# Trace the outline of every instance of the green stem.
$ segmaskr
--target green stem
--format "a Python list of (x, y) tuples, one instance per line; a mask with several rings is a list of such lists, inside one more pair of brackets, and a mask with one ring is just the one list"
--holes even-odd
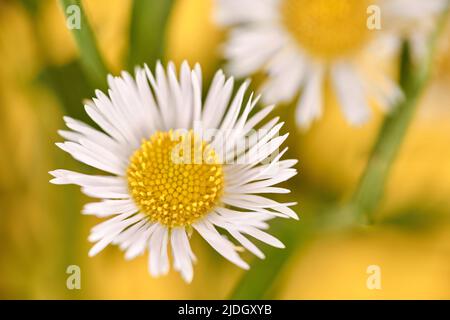
[(165, 42), (166, 31), (166, 27), (174, 1), (175, 0), (134, 0), (131, 16), (130, 35), (130, 43), (127, 63), (129, 70), (140, 64), (146, 63), (153, 67), (157, 60), (163, 58), (163, 50)]
[(73, 35), (79, 49), (80, 59), (83, 69), (93, 86), (99, 89), (105, 89), (108, 70), (97, 47), (96, 40), (94, 34), (87, 18), (80, 0), (59, 0), (67, 20), (68, 28), (70, 23), (72, 24), (71, 29)]
[(438, 36), (446, 19), (447, 14), (444, 14), (435, 32), (429, 42), (429, 52), (420, 65), (416, 66), (411, 62), (410, 57), (409, 46), (405, 43), (402, 53), (400, 71), (400, 84), (406, 97), (394, 107), (394, 111), (385, 120), (381, 128), (370, 158), (349, 206), (353, 212), (356, 221), (373, 223), (374, 218), (373, 213), (377, 207), (383, 195), (388, 177), (392, 166), (398, 153), (414, 115), (417, 107), (417, 100), (424, 89), (431, 72), (434, 53)]

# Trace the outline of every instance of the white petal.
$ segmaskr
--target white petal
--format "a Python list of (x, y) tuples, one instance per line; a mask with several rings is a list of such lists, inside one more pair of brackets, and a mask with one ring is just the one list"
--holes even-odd
[(194, 71), (192, 71), (191, 75), (192, 79), (193, 97), (193, 122), (191, 125), (192, 128), (194, 126), (195, 122), (200, 121), (202, 105), (202, 98), (201, 79), (199, 79), (198, 73)]
[(271, 235), (256, 228), (248, 227), (242, 227), (239, 231), (246, 233), (259, 240), (272, 246), (279, 248), (285, 248), (284, 244), (276, 238)]
[(107, 172), (122, 176), (125, 173), (121, 165), (118, 160), (111, 157), (107, 158), (102, 158), (101, 155), (95, 153), (76, 143), (72, 142), (66, 142), (64, 143), (56, 143), (57, 146), (68, 153), (72, 155), (73, 158), (88, 165)]
[[(129, 218), (125, 215), (121, 215), (111, 219), (101, 224), (94, 227), (90, 236), (89, 237), (89, 241), (98, 241), (91, 249), (89, 252), (89, 256), (94, 256), (102, 250), (109, 244), (113, 242), (114, 238), (118, 235), (125, 229), (129, 226), (132, 225), (144, 217), (141, 215), (137, 215), (133, 217)], [(123, 216), (125, 218), (122, 220)]]
[(234, 207), (246, 209), (254, 211), (261, 211), (268, 214), (271, 214), (282, 217), (289, 217), (298, 220), (297, 214), (291, 209), (288, 207), (296, 204), (295, 202), (289, 203), (279, 203), (273, 200), (260, 196), (256, 195), (242, 194), (234, 194), (228, 193), (223, 196), (222, 200), (224, 203)]
[(249, 265), (240, 258), (238, 254), (237, 254), (233, 245), (221, 235), (217, 231), (212, 224), (206, 221), (200, 221), (193, 224), (193, 226), (206, 241), (220, 254), (231, 262), (244, 269), (249, 269)]
[(149, 270), (152, 275), (156, 277), (162, 275), (166, 274), (169, 270), (168, 257), (167, 251), (168, 237), (168, 231), (165, 226), (157, 225), (155, 230), (151, 236), (149, 245), (150, 249), (149, 256)]
[(296, 120), (298, 125), (302, 128), (308, 128), (314, 120), (320, 118), (322, 114), (323, 94), (322, 90), (323, 78), (323, 69), (321, 65), (317, 65), (312, 67), (312, 69), (308, 73), (305, 80), (305, 86), (297, 105), (296, 112)]
[(82, 213), (89, 215), (95, 215), (99, 217), (105, 217), (111, 215), (126, 213), (135, 213), (139, 210), (132, 199), (128, 199), (126, 200), (105, 200), (101, 202), (89, 203), (84, 206)]
[(272, 21), (277, 19), (277, 0), (216, 0), (215, 20), (220, 24), (227, 25), (245, 22), (251, 22)]
[(254, 26), (239, 27), (232, 30), (230, 37), (224, 48), (224, 55), (229, 61), (226, 69), (232, 74), (239, 77), (247, 76), (261, 69), (277, 51), (281, 49), (288, 41), (283, 31), (275, 25), (260, 25)]
[(368, 105), (361, 79), (358, 76), (352, 66), (346, 63), (340, 63), (333, 66), (331, 70), (332, 83), (336, 91), (337, 96), (344, 114), (349, 122), (354, 125), (361, 125), (369, 119), (370, 115), (370, 109)]
[(287, 47), (282, 50), (269, 62), (268, 71), (268, 78), (261, 88), (261, 92), (263, 92), (263, 101), (268, 104), (291, 101), (299, 91), (301, 85), (305, 75), (305, 61), (299, 54), (297, 51), (290, 47)]
[(185, 60), (182, 64), (180, 72), (180, 84), (182, 96), (183, 104), (183, 108), (181, 108), (179, 116), (179, 120), (182, 128), (187, 128), (191, 125), (193, 116), (193, 91), (192, 84), (191, 71), (188, 63)]
[(262, 259), (266, 258), (265, 257), (261, 250), (254, 245), (253, 243), (240, 233), (234, 225), (224, 222), (216, 222), (218, 221), (214, 222), (213, 223), (220, 227), (225, 229), (242, 245), (248, 250), (254, 254), (258, 257)]
[(125, 257), (128, 260), (132, 259), (137, 256), (141, 255), (148, 246), (149, 239), (156, 228), (155, 224), (151, 225), (147, 223), (146, 225), (136, 232), (136, 237), (133, 239), (131, 239), (123, 244), (129, 248), (126, 252)]
[(180, 271), (184, 280), (188, 283), (192, 282), (193, 276), (193, 270), (192, 261), (190, 255), (190, 245), (184, 228), (173, 228), (171, 232), (171, 236), (172, 252), (174, 260), (174, 266), (176, 270)]
[(94, 142), (124, 157), (128, 156), (128, 151), (123, 149), (124, 145), (122, 145), (117, 141), (115, 139), (104, 133), (91, 127), (84, 123), (66, 116), (64, 119), (66, 126), (74, 131), (75, 133), (79, 133), (80, 135), (77, 140), (73, 140), (74, 142), (78, 142), (79, 138), (83, 137), (89, 139)]
[(89, 186), (93, 187), (110, 186), (126, 186), (126, 182), (122, 177), (112, 176), (107, 176), (89, 175), (76, 172), (72, 171), (60, 169), (48, 172), (56, 178), (50, 181), (55, 184), (74, 184), (85, 187)]

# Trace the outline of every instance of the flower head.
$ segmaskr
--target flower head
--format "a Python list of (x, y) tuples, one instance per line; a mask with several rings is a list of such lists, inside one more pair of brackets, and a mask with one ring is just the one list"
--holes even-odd
[(423, 50), (427, 33), (433, 21), (432, 17), (445, 7), (446, 0), (378, 0), (374, 1), (354, 0), (217, 0), (217, 19), (220, 24), (233, 27), (224, 48), (224, 55), (229, 61), (228, 68), (231, 73), (239, 77), (262, 71), (267, 74), (267, 79), (261, 89), (265, 103), (290, 102), (301, 91), (302, 98), (297, 101), (296, 121), (300, 127), (309, 127), (312, 121), (321, 117), (322, 111), (322, 91), (328, 76), (346, 118), (351, 124), (358, 125), (363, 124), (370, 117), (369, 98), (377, 102), (383, 109), (388, 110), (392, 104), (402, 98), (402, 92), (387, 73), (386, 62), (394, 59), (394, 53), (398, 52), (403, 36), (407, 35), (412, 39), (416, 53)]
[(290, 190), (273, 186), (296, 175), (295, 160), (280, 160), (284, 152), (276, 152), (288, 135), (278, 136), (281, 125), (276, 117), (255, 130), (271, 111), (272, 105), (252, 114), (259, 97), (245, 99), (248, 82), (244, 82), (232, 98), (234, 79), (225, 77), (221, 71), (217, 72), (204, 101), (202, 101), (202, 74), (198, 65), (192, 70), (185, 61), (178, 76), (174, 65), (169, 63), (166, 71), (158, 62), (155, 75), (146, 67), (136, 69), (135, 80), (126, 71), (119, 77), (110, 76), (108, 96), (99, 91), (85, 109), (89, 116), (103, 130), (98, 130), (72, 118), (65, 117), (66, 124), (72, 131), (60, 131), (66, 142), (56, 144), (81, 162), (108, 173), (108, 175), (90, 175), (64, 170), (51, 171), (54, 184), (75, 184), (81, 186), (84, 193), (102, 201), (86, 204), (83, 214), (91, 214), (109, 219), (93, 228), (89, 240), (96, 243), (90, 251), (92, 257), (110, 244), (115, 244), (125, 251), (125, 258), (130, 259), (149, 251), (149, 272), (155, 276), (166, 274), (170, 267), (168, 252), (170, 246), (174, 266), (188, 283), (193, 279), (193, 263), (196, 259), (190, 247), (190, 235), (195, 229), (220, 255), (246, 270), (249, 265), (240, 258), (237, 245), (219, 232), (217, 228), (225, 231), (239, 244), (262, 259), (263, 254), (248, 236), (277, 247), (284, 247), (281, 242), (264, 231), (268, 226), (267, 221), (275, 216), (297, 218), (296, 214), (288, 207), (296, 203), (280, 203), (265, 197), (266, 193), (286, 193)]

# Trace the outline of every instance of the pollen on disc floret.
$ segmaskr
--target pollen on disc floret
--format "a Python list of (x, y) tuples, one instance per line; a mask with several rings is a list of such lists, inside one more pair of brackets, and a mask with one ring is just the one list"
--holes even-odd
[(337, 58), (351, 53), (357, 50), (365, 44), (370, 36), (369, 30), (367, 26), (367, 15), (366, 11), (371, 2), (366, 0), (284, 0), (281, 8), (282, 16), (282, 20), (285, 26), (290, 32), (301, 47), (314, 56), (327, 59)]
[(177, 131), (155, 132), (149, 139), (142, 142), (141, 146), (131, 157), (127, 172), (128, 186), (132, 196), (142, 213), (146, 214), (151, 221), (158, 222), (169, 227), (187, 226), (206, 215), (217, 205), (223, 192), (224, 184), (224, 178), (223, 169), (213, 148), (199, 138), (191, 130), (185, 133), (181, 133)]

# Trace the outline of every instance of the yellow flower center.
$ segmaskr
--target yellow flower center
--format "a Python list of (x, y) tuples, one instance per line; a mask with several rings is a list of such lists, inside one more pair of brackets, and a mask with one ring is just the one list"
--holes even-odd
[(148, 140), (144, 140), (140, 148), (131, 156), (127, 174), (129, 191), (142, 212), (148, 216), (151, 221), (158, 222), (169, 227), (187, 226), (206, 215), (219, 201), (224, 189), (224, 178), (223, 169), (214, 150), (205, 142), (198, 138), (192, 131), (185, 133), (171, 131), (154, 133)]
[(347, 55), (361, 48), (367, 41), (370, 33), (367, 24), (368, 15), (366, 10), (370, 4), (369, 1), (363, 0), (284, 0), (281, 7), (282, 13), (282, 20), (300, 46), (312, 55), (320, 58), (331, 59)]

